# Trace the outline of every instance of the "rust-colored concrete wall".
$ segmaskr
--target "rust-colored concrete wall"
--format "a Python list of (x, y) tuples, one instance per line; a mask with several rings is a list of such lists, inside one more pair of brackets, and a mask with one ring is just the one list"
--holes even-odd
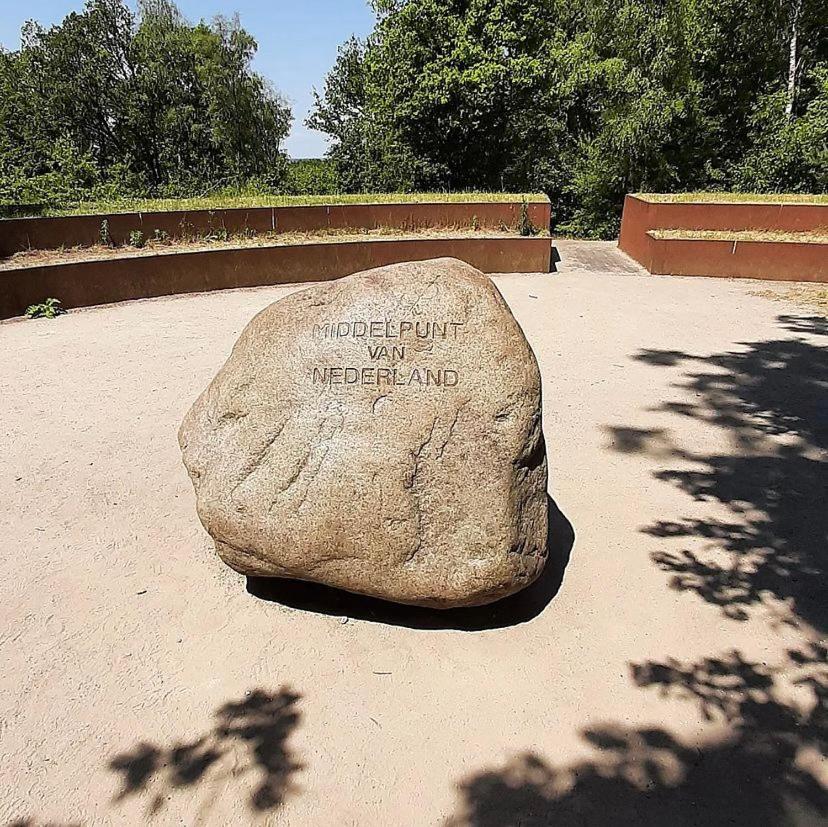
[(501, 238), (452, 238), (356, 241), (285, 246), (253, 247), (126, 257), (0, 271), (0, 319), (21, 315), (27, 306), (49, 297), (59, 298), (66, 308), (86, 306), (142, 298), (229, 288), (329, 280), (370, 268), (398, 262), (450, 256), (466, 261), (484, 272), (548, 272), (550, 268), (551, 243), (548, 237), (514, 237)]
[[(249, 230), (258, 233), (270, 232), (311, 231), (330, 228), (336, 229), (390, 227), (404, 229), (430, 227), (470, 227), (475, 219), (481, 228), (515, 227), (520, 217), (521, 203), (465, 202), (461, 203), (354, 204), (333, 206), (281, 207), (140, 213), (123, 213), (43, 218), (23, 218), (0, 220), (0, 258), (27, 249), (56, 249), (62, 247), (87, 246), (100, 242), (102, 221), (107, 220), (110, 239), (117, 245), (127, 243), (131, 232), (137, 230), (149, 238), (157, 228), (173, 238), (204, 235), (212, 231), (225, 229), (232, 234)], [(528, 217), (538, 229), (548, 230), (551, 222), (551, 207), (548, 201), (534, 201), (527, 204)]]
[(647, 231), (652, 228), (650, 213), (651, 203), (628, 195), (625, 198), (619, 237), (619, 248), (624, 252), (649, 270), (650, 240)]
[(655, 274), (745, 278), (828, 283), (828, 244), (785, 242), (740, 242), (694, 239), (650, 239), (651, 247), (648, 269)]
[(811, 232), (828, 228), (828, 204), (816, 204), (710, 203), (706, 202), (688, 203), (673, 203), (651, 202), (628, 194), (625, 199), (619, 245), (624, 252), (633, 257), (636, 246), (647, 231), (654, 229), (718, 230), (765, 230), (791, 232)]
[[(619, 248), (651, 272), (660, 274), (705, 275), (812, 281), (825, 281), (814, 274), (822, 271), (813, 257), (825, 256), (825, 245), (764, 242), (737, 242), (738, 255), (723, 255), (713, 250), (730, 250), (735, 244), (731, 241), (668, 239), (654, 239), (648, 232), (655, 229), (704, 230), (724, 231), (763, 230), (791, 232), (807, 232), (828, 228), (828, 204), (664, 203), (647, 201), (628, 194), (625, 199), (619, 243)], [(695, 261), (685, 260), (680, 252), (699, 256)], [(716, 271), (705, 271), (706, 262)]]

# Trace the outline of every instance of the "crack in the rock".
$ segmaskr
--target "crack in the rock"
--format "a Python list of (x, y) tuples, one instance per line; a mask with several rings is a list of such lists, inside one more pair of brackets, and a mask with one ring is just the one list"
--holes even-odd
[[(423, 289), (417, 296), (415, 300), (408, 308), (408, 312), (413, 312), (428, 290), (433, 287), (440, 277), (439, 272)], [(403, 309), (403, 305), (404, 297), (397, 302), (397, 309)]]
[(324, 447), (323, 452), (315, 466), (305, 478), (305, 485), (300, 497), (298, 504), (296, 506), (297, 511), (300, 511), (302, 507), (307, 501), (309, 491), (311, 483), (315, 480), (331, 449), (330, 438)]
[(411, 562), (421, 549), (423, 540), (425, 514), (420, 502), (420, 494), (417, 490), (417, 481), (423, 460), (423, 453), (432, 442), (438, 419), (436, 416), (432, 423), (427, 437), (412, 455), (414, 461), (411, 474), (405, 485), (411, 492), (414, 502), (415, 513), (416, 543), (406, 559), (406, 563)]
[(315, 571), (321, 566), (332, 563), (338, 563), (346, 561), (360, 561), (365, 558), (357, 554), (346, 554), (337, 552), (320, 558), (313, 561), (304, 561), (303, 566), (311, 571)]
[(444, 452), (448, 444), (452, 437), (460, 415), (462, 411), (468, 404), (470, 400), (465, 400), (458, 408), (455, 413), (453, 420), (448, 429), (444, 440), (441, 446), (435, 451), (435, 457), (438, 459), (442, 458)]
[(277, 428), (277, 429), (266, 441), (264, 445), (244, 466), (241, 472), (241, 477), (231, 490), (230, 495), (232, 499), (237, 489), (259, 468), (270, 449), (281, 434), (290, 419), (289, 415)]
[(499, 422), (507, 419), (511, 416), (518, 404), (518, 400), (509, 395), (506, 405), (495, 414), (494, 419)]
[(332, 416), (329, 412), (325, 417), (319, 420), (317, 431), (317, 438), (311, 440), (310, 446), (297, 467), (283, 486), (275, 493), (268, 510), (272, 511), (281, 497), (287, 494), (290, 490), (299, 480), (303, 473), (308, 467), (315, 451), (321, 448), (321, 455), (317, 461), (313, 463), (308, 473), (304, 475), (304, 488), (295, 507), (298, 512), (306, 502), (310, 486), (317, 476), (331, 449), (331, 444), (334, 437), (343, 428), (344, 418), (340, 409), (335, 410), (338, 421), (323, 439), (319, 439), (326, 427), (331, 422)]
[(307, 465), (313, 452), (315, 446), (312, 442), (308, 449), (305, 453), (299, 464), (283, 486), (276, 491), (275, 497), (271, 504), (270, 509), (274, 507), (279, 496), (288, 492), (290, 488), (294, 485)]
[(236, 422), (247, 417), (249, 412), (231, 411), (226, 411), (219, 417), (218, 424), (222, 425), (229, 422)]

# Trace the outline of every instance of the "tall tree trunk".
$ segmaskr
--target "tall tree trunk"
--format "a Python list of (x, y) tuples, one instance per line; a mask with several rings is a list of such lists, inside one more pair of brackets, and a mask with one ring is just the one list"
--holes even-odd
[(797, 72), (798, 30), (802, 4), (802, 0), (796, 0), (792, 3), (789, 44), (789, 57), (787, 86), (786, 115), (789, 120), (793, 119), (796, 94)]

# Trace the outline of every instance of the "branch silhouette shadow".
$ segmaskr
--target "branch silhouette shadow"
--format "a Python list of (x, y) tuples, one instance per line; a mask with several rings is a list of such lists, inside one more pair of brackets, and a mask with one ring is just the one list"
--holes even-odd
[(156, 791), (150, 806), (150, 815), (156, 814), (163, 808), (166, 798), (163, 793), (193, 786), (202, 780), (210, 769), (240, 746), (245, 748), (246, 758), (228, 774), (234, 779), (251, 772), (258, 775), (257, 785), (250, 791), (249, 806), (253, 812), (269, 812), (280, 806), (288, 794), (294, 790), (292, 775), (303, 767), (293, 755), (287, 741), (300, 720), (298, 705), (301, 696), (284, 686), (278, 693), (256, 688), (238, 701), (227, 702), (215, 711), (215, 724), (211, 729), (191, 741), (176, 743), (168, 747), (142, 741), (129, 750), (113, 757), (109, 763), (109, 769), (120, 776), (121, 787), (114, 800), (121, 801), (137, 794)]
[[(680, 448), (663, 429), (611, 428), (613, 448), (624, 453), (645, 453), (658, 460), (680, 459), (683, 466), (654, 470), (654, 477), (677, 487), (698, 502), (714, 502), (726, 510), (724, 514), (661, 519), (640, 529), (644, 534), (674, 543), (686, 540), (686, 547), (669, 547), (651, 554), (654, 563), (670, 575), (671, 589), (694, 592), (732, 619), (746, 621), (754, 608), (768, 610), (781, 622), (795, 627), (802, 621), (821, 633), (828, 629), (828, 606), (823, 588), (828, 570), (828, 453), (828, 402), (825, 391), (828, 380), (828, 349), (808, 337), (827, 334), (828, 321), (817, 316), (778, 315), (778, 325), (798, 336), (740, 343), (739, 349), (704, 356), (672, 350), (642, 350), (633, 358), (655, 367), (679, 368), (682, 378), (673, 386), (693, 393), (689, 400), (666, 401), (655, 410), (675, 414), (725, 430), (733, 450), (708, 453)], [(708, 552), (711, 548), (728, 555), (724, 559)]]
[(452, 629), (466, 631), (478, 631), (507, 627), (530, 621), (542, 612), (559, 591), (575, 540), (574, 528), (552, 498), (547, 496), (549, 526), (546, 566), (537, 581), (522, 591), (494, 603), (483, 606), (442, 610), (397, 604), (304, 581), (259, 577), (247, 577), (247, 591), (257, 598), (305, 611), (334, 616), (339, 616), (423, 630)]
[[(566, 827), (634, 825), (645, 827), (752, 827), (756, 825), (799, 825), (823, 823), (828, 807), (815, 756), (826, 752), (828, 677), (825, 646), (808, 644), (788, 652), (785, 662), (775, 667), (747, 659), (737, 650), (687, 663), (672, 658), (629, 665), (634, 683), (640, 688), (656, 687), (662, 695), (697, 703), (705, 719), (728, 724), (729, 732), (697, 745), (689, 745), (664, 728), (630, 726), (614, 722), (591, 726), (579, 733), (594, 755), (559, 767), (534, 752), (516, 754), (501, 767), (481, 770), (458, 784), (462, 799), (460, 810), (445, 822), (445, 827)], [(800, 686), (808, 697), (808, 702), (797, 706), (778, 690), (788, 681)]]
[(793, 332), (810, 334), (828, 336), (828, 319), (824, 316), (806, 316), (785, 314), (777, 317), (777, 319), (783, 327)]
[[(503, 764), (482, 768), (459, 782), (460, 806), (443, 827), (614, 827), (620, 825), (687, 827), (741, 827), (825, 824), (828, 810), (823, 768), (828, 746), (828, 650), (819, 638), (828, 625), (825, 597), (828, 477), (825, 452), (828, 447), (828, 350), (805, 338), (782, 338), (740, 344), (739, 349), (712, 355), (645, 349), (633, 358), (660, 369), (675, 369), (690, 401), (665, 402), (654, 410), (687, 417), (726, 430), (733, 451), (684, 450), (664, 428), (609, 427), (612, 447), (623, 454), (645, 454), (655, 462), (653, 476), (689, 494), (695, 502), (712, 502), (719, 508), (714, 513), (660, 520), (640, 531), (670, 543), (688, 541), (688, 548), (653, 553), (652, 562), (671, 575), (670, 588), (693, 593), (734, 620), (746, 620), (751, 610), (774, 600), (776, 616), (804, 631), (807, 639), (776, 662), (750, 659), (737, 649), (687, 661), (672, 657), (629, 664), (631, 682), (642, 691), (658, 691), (661, 697), (696, 704), (703, 720), (718, 724), (714, 734), (687, 741), (666, 727), (635, 727), (613, 720), (579, 730), (590, 752), (583, 758), (557, 763), (534, 751), (516, 753)], [(794, 334), (826, 335), (825, 319), (790, 315), (777, 317), (781, 326)], [(711, 545), (721, 556), (707, 556)]]

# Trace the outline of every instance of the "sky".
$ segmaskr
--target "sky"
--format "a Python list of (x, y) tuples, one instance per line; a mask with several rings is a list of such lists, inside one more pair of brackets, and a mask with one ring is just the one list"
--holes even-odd
[[(270, 80), (289, 102), (294, 114), (294, 122), (285, 147), (290, 157), (322, 157), (327, 146), (325, 134), (306, 129), (303, 122), (311, 105), (313, 88), (322, 89), (324, 77), (335, 62), (337, 47), (353, 34), (363, 38), (372, 29), (374, 18), (366, 0), (177, 0), (176, 4), (188, 20), (194, 22), (221, 14), (229, 17), (235, 12), (239, 13), (242, 26), (254, 36), (258, 43), (258, 53), (254, 61), (254, 69)], [(82, 9), (83, 0), (28, 0), (24, 3), (0, 0), (0, 45), (9, 50), (18, 49), (20, 28), (26, 20), (33, 19), (46, 26), (60, 22), (68, 13)], [(127, 0), (134, 9), (135, 0)]]

